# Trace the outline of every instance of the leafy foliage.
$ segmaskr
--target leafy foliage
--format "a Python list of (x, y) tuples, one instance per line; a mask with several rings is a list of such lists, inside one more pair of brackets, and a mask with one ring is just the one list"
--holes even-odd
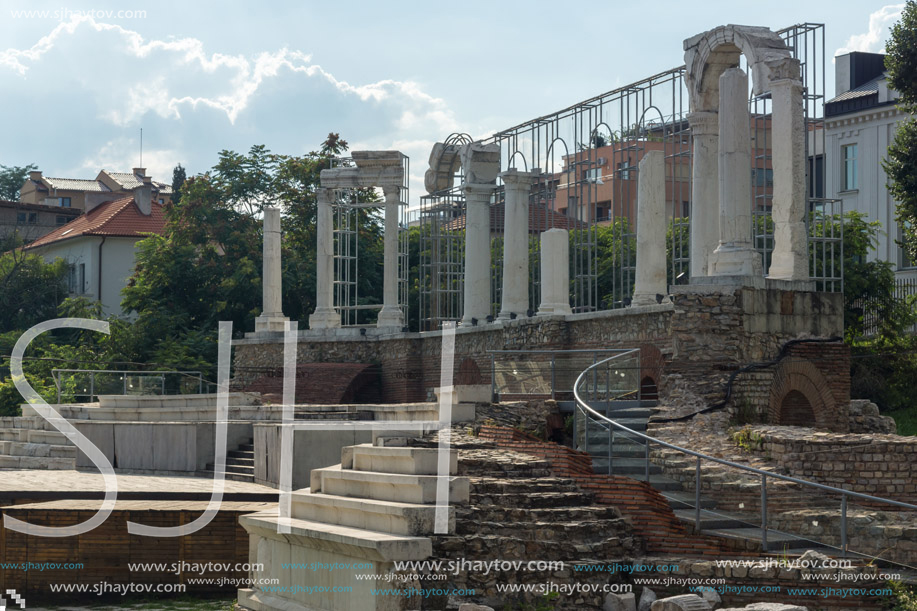
[[(903, 229), (902, 245), (906, 248), (912, 258), (917, 259), (917, 120), (910, 118), (898, 127), (893, 144), (889, 147), (887, 159), (882, 164), (891, 182), (888, 190), (897, 202), (896, 217)], [(917, 113), (917, 1), (907, 0), (899, 21), (892, 27), (890, 38), (887, 44), (885, 61), (889, 76), (889, 86), (899, 92), (899, 106), (907, 113)]]
[(20, 190), (27, 179), (30, 171), (38, 169), (35, 164), (29, 164), (25, 166), (10, 166), (0, 165), (0, 199), (11, 201), (19, 201)]

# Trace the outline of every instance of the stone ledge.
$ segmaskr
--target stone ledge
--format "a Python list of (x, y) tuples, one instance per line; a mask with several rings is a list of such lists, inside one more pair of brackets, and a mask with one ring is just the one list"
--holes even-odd
[(380, 532), (293, 518), (290, 521), (290, 533), (277, 533), (280, 521), (276, 513), (272, 511), (245, 515), (240, 518), (240, 522), (247, 532), (267, 539), (287, 542), (299, 546), (339, 553), (357, 558), (365, 558), (382, 562), (409, 560), (422, 560), (432, 555), (432, 541), (426, 537), (394, 535)]

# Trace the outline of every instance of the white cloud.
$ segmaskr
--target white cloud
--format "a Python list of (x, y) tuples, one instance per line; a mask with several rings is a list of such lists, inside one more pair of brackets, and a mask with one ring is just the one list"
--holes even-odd
[[(107, 141), (100, 149), (84, 157), (69, 169), (68, 176), (79, 177), (95, 177), (100, 170), (105, 169), (111, 171), (129, 171), (140, 163), (140, 154), (139, 141), (131, 138), (120, 139)], [(175, 165), (182, 160), (181, 153), (172, 149), (145, 149), (143, 153), (142, 164), (153, 179), (160, 182), (171, 183), (172, 177), (172, 171)]]
[(842, 55), (855, 51), (870, 52), (884, 52), (884, 45), (889, 29), (900, 17), (904, 4), (885, 5), (880, 9), (870, 14), (868, 31), (864, 33), (850, 36), (842, 47), (835, 52), (835, 56)]

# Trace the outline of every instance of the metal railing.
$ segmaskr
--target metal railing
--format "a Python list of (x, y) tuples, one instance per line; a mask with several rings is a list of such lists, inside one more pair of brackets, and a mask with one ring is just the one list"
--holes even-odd
[[(820, 491), (840, 496), (840, 547), (818, 541), (820, 545), (840, 550), (844, 558), (849, 554), (878, 559), (875, 555), (850, 550), (848, 539), (848, 499), (859, 499), (873, 505), (886, 505), (903, 509), (917, 511), (917, 505), (878, 497), (759, 469), (678, 446), (633, 430), (598, 412), (590, 403), (614, 401), (614, 396), (622, 396), (621, 389), (610, 388), (607, 383), (603, 386), (596, 382), (608, 378), (599, 372), (600, 368), (629, 369), (623, 358), (639, 359), (639, 350), (632, 350), (609, 358), (587, 367), (579, 376), (574, 386), (576, 416), (583, 416), (585, 429), (584, 436), (588, 445), (590, 420), (609, 434), (609, 451), (608, 474), (613, 472), (611, 447), (617, 434), (636, 441), (645, 447), (645, 481), (650, 484), (651, 445), (665, 448), (696, 459), (694, 489), (695, 487), (694, 516), (697, 531), (701, 531), (701, 516), (702, 462), (708, 462), (732, 468), (759, 478), (761, 482), (760, 532), (762, 551), (768, 551), (767, 483), (769, 479), (791, 483), (807, 489)], [(639, 384), (632, 387), (633, 393), (639, 394)], [(769, 530), (774, 533), (785, 534), (773, 529)], [(900, 565), (903, 563), (882, 558)], [(574, 439), (578, 439), (574, 431)]]
[(492, 401), (509, 400), (513, 397), (548, 397), (573, 400), (574, 384), (577, 376), (586, 365), (599, 363), (600, 356), (627, 352), (631, 350), (613, 349), (574, 349), (570, 350), (490, 350), (491, 360), (491, 373)]
[[(111, 370), (59, 369), (52, 369), (52, 375), (57, 393), (57, 403), (60, 404), (64, 393), (74, 397), (87, 397), (90, 403), (101, 394), (146, 395), (189, 394), (200, 394), (204, 392), (205, 384), (201, 371), (145, 371)], [(65, 388), (66, 380), (69, 376), (70, 388)]]

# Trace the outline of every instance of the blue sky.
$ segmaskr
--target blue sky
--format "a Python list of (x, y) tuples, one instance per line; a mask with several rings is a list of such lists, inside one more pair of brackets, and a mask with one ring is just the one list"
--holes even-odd
[[(262, 143), (277, 153), (300, 154), (316, 149), (329, 131), (337, 131), (356, 149), (400, 149), (412, 159), (412, 203), (417, 201), (431, 144), (458, 130), (478, 138), (683, 63), (682, 39), (727, 22), (779, 28), (804, 21), (826, 23), (826, 54), (833, 57), (839, 50), (880, 51), (902, 5), (881, 1), (670, 2), (666, 1), (580, 3), (487, 1), (449, 2), (446, 9), (429, 2), (151, 2), (147, 0), (49, 2), (0, 2), (0, 107), (6, 120), (0, 136), (0, 165), (35, 163), (49, 176), (92, 177), (101, 169), (125, 170), (139, 164), (139, 129), (144, 131), (144, 164), (156, 179), (171, 181), (171, 167), (180, 162), (193, 174), (209, 169), (222, 148), (241, 151)], [(145, 12), (141, 17), (117, 16), (117, 11)], [(48, 11), (47, 16), (25, 15), (18, 11)], [(94, 16), (72, 14), (94, 9)]]

